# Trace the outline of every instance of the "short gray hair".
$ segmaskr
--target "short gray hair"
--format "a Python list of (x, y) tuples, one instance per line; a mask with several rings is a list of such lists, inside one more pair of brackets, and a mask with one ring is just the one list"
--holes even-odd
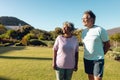
[(89, 14), (91, 18), (95, 19), (94, 20), (93, 23), (95, 23), (96, 17), (96, 15), (91, 11), (93, 10), (88, 10), (83, 13), (85, 14)]
[(73, 23), (67, 21), (62, 24), (64, 25), (70, 27), (70, 30), (73, 31), (75, 30), (74, 25)]

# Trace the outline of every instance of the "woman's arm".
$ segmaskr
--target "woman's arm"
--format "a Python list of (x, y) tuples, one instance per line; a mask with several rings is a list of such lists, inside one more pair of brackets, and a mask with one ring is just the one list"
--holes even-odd
[(56, 69), (56, 62), (57, 50), (54, 50), (53, 57), (53, 61), (52, 66), (55, 71)]
[(78, 61), (79, 55), (77, 51), (75, 54), (75, 64), (74, 71), (77, 71), (78, 67)]

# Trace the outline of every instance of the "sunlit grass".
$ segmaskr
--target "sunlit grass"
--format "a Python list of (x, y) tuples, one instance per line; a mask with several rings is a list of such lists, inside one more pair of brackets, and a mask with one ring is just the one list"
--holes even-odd
[[(56, 80), (55, 75), (55, 73), (53, 69), (52, 68), (52, 48), (42, 47), (0, 47), (0, 80)], [(104, 74), (103, 80), (119, 80), (120, 78), (120, 62), (115, 61), (106, 57), (105, 61), (105, 65)], [(79, 68), (77, 72), (74, 72), (72, 79), (73, 80), (88, 80), (87, 77), (88, 76), (84, 73), (83, 58), (83, 50), (80, 49), (79, 56)]]

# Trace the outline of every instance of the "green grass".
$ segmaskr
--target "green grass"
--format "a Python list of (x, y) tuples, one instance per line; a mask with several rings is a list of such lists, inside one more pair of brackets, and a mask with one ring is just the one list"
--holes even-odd
[[(52, 68), (52, 48), (42, 47), (0, 47), (0, 80), (56, 80), (55, 76), (55, 72)], [(109, 59), (107, 56), (105, 59), (105, 64), (104, 75), (103, 80), (120, 80), (120, 62), (116, 61), (112, 60), (114, 59)], [(78, 71), (73, 73), (73, 75), (72, 80), (88, 80), (87, 77), (88, 76), (84, 73), (83, 58), (83, 53), (82, 49), (80, 49), (79, 56), (79, 67)]]

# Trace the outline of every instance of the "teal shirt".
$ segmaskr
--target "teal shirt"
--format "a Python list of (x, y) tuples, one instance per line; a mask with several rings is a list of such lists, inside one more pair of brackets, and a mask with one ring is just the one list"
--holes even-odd
[(90, 60), (95, 60), (104, 59), (104, 53), (103, 46), (103, 42), (105, 42), (109, 40), (108, 35), (106, 30), (101, 27), (94, 25), (93, 27), (89, 29), (87, 28), (82, 31), (82, 39), (84, 46), (84, 58)]

